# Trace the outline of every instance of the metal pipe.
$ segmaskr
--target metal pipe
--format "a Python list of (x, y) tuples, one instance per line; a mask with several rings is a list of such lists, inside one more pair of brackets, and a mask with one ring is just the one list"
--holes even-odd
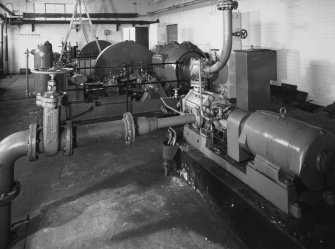
[(158, 129), (165, 128), (172, 126), (178, 126), (182, 125), (189, 124), (196, 122), (196, 116), (193, 114), (185, 114), (185, 115), (169, 117), (165, 118), (158, 118), (157, 121), (157, 125)]
[[(232, 45), (232, 9), (238, 8), (237, 7), (237, 2), (229, 1), (220, 1), (222, 2), (218, 4), (218, 9), (223, 11), (223, 22), (224, 26), (223, 39), (222, 52), (221, 50), (220, 60), (213, 65), (209, 65), (204, 68), (204, 72), (208, 74), (211, 74), (217, 72), (223, 68), (227, 63), (231, 53)], [(221, 6), (224, 4), (224, 7)]]
[[(17, 159), (23, 156), (27, 155), (28, 147), (29, 134), (29, 130), (18, 132), (7, 137), (0, 142), (0, 197), (6, 196), (8, 192), (10, 192), (13, 187), (14, 183), (14, 164)], [(7, 248), (10, 242), (10, 236), (11, 214), (11, 203), (10, 201), (0, 207), (0, 248)]]
[(165, 128), (172, 126), (177, 126), (194, 123), (196, 120), (195, 114), (185, 114), (185, 115), (169, 117), (168, 118), (146, 117), (141, 117), (135, 118), (134, 122), (133, 127), (128, 127), (129, 123), (126, 122), (125, 119), (115, 121), (111, 121), (94, 124), (79, 126), (75, 129), (75, 146), (82, 146), (99, 143), (106, 142), (121, 139), (126, 139), (128, 136), (128, 129), (133, 130), (134, 128), (135, 133), (130, 136), (138, 136), (145, 135), (149, 133), (158, 129)]
[(4, 38), (3, 40), (4, 32), (3, 33), (4, 25), (4, 20), (1, 20), (0, 25), (0, 75), (2, 75), (4, 71), (3, 68), (4, 65), (3, 60), (3, 42)]
[(180, 115), (184, 115), (186, 113), (177, 110), (167, 104), (164, 99), (173, 98), (175, 97), (162, 97), (160, 98), (164, 106), (167, 108)]
[(7, 75), (8, 73), (8, 25), (9, 24), (5, 23), (5, 30), (4, 39), (5, 37), (4, 41), (5, 45), (4, 43), (4, 74)]
[(192, 0), (194, 1), (187, 2), (180, 4), (175, 5), (174, 3), (172, 6), (171, 6), (161, 9), (146, 13), (148, 14), (146, 15), (152, 15), (160, 13), (163, 13), (169, 11), (186, 7), (196, 4), (204, 3), (211, 4), (211, 1), (205, 0)]
[[(39, 24), (70, 24), (70, 20), (37, 20), (17, 19), (9, 19), (9, 23), (12, 25), (34, 24), (36, 25)], [(93, 25), (94, 24), (117, 24), (115, 25), (129, 24), (136, 25), (136, 24), (140, 25), (144, 25), (156, 23), (160, 23), (158, 19), (154, 21), (134, 20), (92, 20)]]
[(115, 121), (111, 121), (94, 124), (90, 124), (76, 127), (75, 132), (75, 146), (83, 146), (91, 144), (101, 143), (124, 138), (125, 134), (125, 125), (123, 120), (119, 120)]
[(0, 3), (0, 8), (1, 8), (10, 15), (13, 16), (15, 15), (15, 13), (8, 9), (4, 4)]
[[(30, 13), (24, 12), (23, 14), (23, 18), (67, 18), (71, 18), (73, 14), (69, 13)], [(90, 18), (135, 18), (139, 16), (139, 14), (137, 13), (89, 13)], [(83, 13), (82, 16), (83, 18), (87, 18), (87, 17), (86, 13)]]

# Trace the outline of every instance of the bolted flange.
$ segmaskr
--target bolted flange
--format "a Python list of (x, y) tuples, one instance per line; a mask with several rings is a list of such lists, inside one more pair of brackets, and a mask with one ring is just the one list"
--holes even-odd
[(225, 0), (219, 0), (217, 3), (217, 9), (220, 10), (230, 10), (237, 9), (238, 7), (238, 3), (237, 1)]
[(37, 158), (37, 127), (38, 127), (36, 123), (34, 123), (29, 125), (29, 130), (28, 147), (27, 154), (29, 161), (35, 161)]
[(123, 116), (123, 120), (125, 125), (125, 141), (127, 145), (129, 145), (135, 142), (135, 125), (133, 117), (131, 113), (129, 112), (125, 112)]
[(73, 153), (73, 132), (72, 121), (68, 121), (66, 122), (65, 131), (65, 143), (64, 152), (64, 156), (71, 156)]

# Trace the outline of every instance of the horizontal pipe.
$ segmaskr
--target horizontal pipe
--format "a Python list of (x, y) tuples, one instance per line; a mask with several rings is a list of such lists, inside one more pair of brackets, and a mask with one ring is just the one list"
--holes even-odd
[[(72, 18), (72, 13), (34, 13), (24, 12), (23, 14), (23, 18)], [(139, 14), (137, 13), (89, 13), (90, 18), (135, 18), (139, 16)], [(82, 15), (83, 18), (87, 18), (87, 16), (84, 12)]]
[(192, 1), (186, 2), (181, 4), (177, 4), (177, 5), (174, 4), (171, 6), (161, 9), (146, 13), (149, 15), (152, 15), (160, 13), (164, 13), (165, 12), (190, 6), (197, 4), (203, 3), (212, 4), (212, 2), (207, 0), (194, 0)]
[(119, 120), (115, 121), (111, 121), (94, 124), (82, 125), (84, 126), (78, 126), (75, 130), (75, 146), (83, 146), (87, 145), (94, 144), (116, 140), (124, 138), (125, 132), (125, 125), (123, 120)]
[(10, 15), (13, 16), (15, 15), (15, 13), (8, 9), (4, 4), (0, 3), (0, 8), (1, 8)]
[(137, 123), (137, 126), (136, 135), (145, 135), (149, 133), (158, 129), (172, 127), (177, 126), (194, 123), (196, 119), (194, 114), (187, 114), (183, 115), (164, 118), (150, 117), (140, 117), (136, 119), (135, 123)]
[[(141, 25), (146, 25), (155, 23), (159, 23), (158, 19), (154, 21), (134, 20), (92, 20), (93, 25), (94, 24), (113, 24), (120, 25), (124, 24)], [(33, 20), (21, 19), (23, 20), (15, 19), (10, 19), (9, 22), (11, 25), (15, 25), (34, 24), (69, 24), (71, 20)]]
[[(8, 193), (13, 188), (14, 182), (14, 164), (17, 159), (23, 156), (27, 155), (28, 148), (28, 144), (29, 130), (18, 132), (7, 137), (0, 142), (0, 195)], [(0, 207), (0, 248), (7, 248), (10, 242), (10, 236), (11, 214), (11, 204), (10, 202)]]
[(163, 128), (167, 128), (171, 126), (177, 126), (194, 123), (196, 120), (195, 115), (193, 114), (184, 114), (186, 115), (174, 116), (165, 118), (161, 118), (157, 119), (157, 121), (158, 129)]

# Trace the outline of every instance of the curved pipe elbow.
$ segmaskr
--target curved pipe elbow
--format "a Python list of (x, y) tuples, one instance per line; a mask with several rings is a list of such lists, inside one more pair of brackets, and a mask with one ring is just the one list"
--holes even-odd
[(223, 15), (224, 31), (223, 44), (221, 53), (220, 58), (220, 60), (213, 65), (209, 66), (206, 66), (204, 69), (205, 73), (210, 74), (220, 71), (227, 63), (229, 59), (231, 53), (232, 47), (232, 10), (223, 10)]
[(24, 130), (26, 131), (21, 131), (13, 134), (3, 139), (0, 143), (0, 167), (1, 171), (0, 176), (0, 195), (4, 191), (8, 191), (12, 186), (8, 181), (13, 178), (9, 176), (13, 174), (14, 162), (19, 158), (23, 156), (27, 155), (28, 146), (29, 130)]

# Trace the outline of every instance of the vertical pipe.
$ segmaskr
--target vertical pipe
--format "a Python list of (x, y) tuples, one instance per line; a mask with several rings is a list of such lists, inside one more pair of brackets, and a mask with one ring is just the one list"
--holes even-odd
[[(207, 73), (213, 73), (217, 72), (223, 68), (227, 63), (229, 59), (231, 53), (232, 45), (232, 6), (231, 8), (227, 8), (223, 9), (223, 23), (224, 27), (223, 38), (222, 52), (221, 50), (220, 60), (213, 65), (207, 66), (205, 67), (204, 71)], [(228, 2), (232, 2), (230, 1), (225, 1)]]
[(5, 30), (4, 39), (5, 37), (4, 41), (5, 45), (3, 46), (5, 47), (4, 50), (4, 74), (8, 75), (7, 74), (9, 73), (8, 64), (8, 25), (9, 24), (5, 23)]
[(4, 70), (3, 66), (4, 68), (3, 59), (3, 42), (4, 38), (3, 40), (4, 32), (3, 33), (4, 25), (4, 20), (1, 20), (0, 27), (0, 75), (2, 75), (4, 71), (3, 68)]
[(30, 95), (29, 82), (29, 76), (28, 72), (29, 66), (29, 51), (27, 48), (26, 53), (26, 96), (28, 97)]
[[(29, 130), (18, 132), (13, 134), (0, 141), (0, 196), (9, 192), (13, 188), (14, 182), (14, 164), (17, 159), (23, 156), (27, 155)], [(10, 240), (11, 211), (11, 203), (9, 202), (0, 207), (0, 248), (8, 248)]]

